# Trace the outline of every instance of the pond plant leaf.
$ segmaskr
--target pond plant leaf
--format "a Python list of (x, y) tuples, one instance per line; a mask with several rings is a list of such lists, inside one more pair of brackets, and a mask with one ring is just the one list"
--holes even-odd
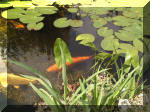
[(97, 30), (97, 34), (100, 36), (107, 37), (109, 37), (113, 35), (113, 30), (111, 29), (106, 28), (108, 27), (103, 27)]
[(44, 23), (42, 22), (38, 23), (30, 23), (27, 25), (27, 29), (30, 30), (39, 30), (43, 28), (44, 27)]
[(83, 25), (83, 21), (81, 20), (71, 20), (70, 18), (69, 22), (70, 26), (75, 27), (82, 27)]
[(7, 19), (16, 19), (22, 17), (24, 12), (26, 11), (21, 8), (15, 8), (13, 9), (6, 10), (1, 13), (2, 17), (6, 18)]
[(73, 13), (77, 13), (78, 9), (76, 8), (68, 8), (68, 10), (67, 8), (68, 12)]
[(135, 39), (141, 38), (141, 36), (140, 35), (136, 35), (135, 32), (127, 31), (123, 30), (119, 30), (119, 32), (115, 32), (116, 37), (123, 41), (133, 41)]
[(137, 50), (138, 50), (143, 53), (143, 45), (142, 41), (138, 40), (140, 39), (135, 39), (133, 42), (133, 44)]
[(119, 45), (119, 40), (112, 37), (106, 37), (108, 38), (104, 38), (101, 43), (101, 46), (104, 50), (111, 51), (118, 49)]
[(93, 26), (96, 28), (100, 28), (106, 24), (107, 24), (107, 21), (104, 19), (100, 18), (98, 19), (93, 21)]
[(36, 7), (35, 10), (42, 14), (53, 14), (57, 13), (58, 9), (56, 7), (48, 6), (50, 7), (46, 6), (48, 7)]
[(34, 16), (40, 16), (42, 14), (40, 13), (34, 9), (28, 9), (25, 11), (25, 15)]
[(60, 38), (57, 38), (54, 45), (54, 49), (55, 61), (59, 69), (62, 67), (62, 60), (61, 56), (60, 43), (61, 45), (61, 46), (63, 50), (64, 54), (66, 58), (66, 62), (68, 62), (72, 63), (72, 58), (66, 43)]
[(32, 3), (41, 7), (48, 6), (48, 5), (52, 5), (54, 2), (55, 1), (47, 0), (32, 0)]
[(28, 15), (24, 15), (26, 16), (22, 16), (19, 20), (23, 23), (36, 23), (41, 21), (45, 18), (43, 17), (34, 16)]
[(64, 28), (69, 26), (70, 24), (69, 20), (67, 18), (63, 17), (63, 18), (56, 19), (53, 24), (54, 24), (55, 27), (60, 28)]
[(90, 43), (94, 42), (95, 38), (92, 34), (80, 34), (76, 37), (76, 41), (81, 41), (79, 43), (83, 45), (89, 46), (88, 45), (88, 43)]

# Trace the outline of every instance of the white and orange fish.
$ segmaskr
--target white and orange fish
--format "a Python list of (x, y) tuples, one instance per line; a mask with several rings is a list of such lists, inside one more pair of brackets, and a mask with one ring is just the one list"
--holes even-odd
[[(83, 56), (79, 57), (73, 57), (72, 59), (72, 63), (68, 62), (66, 62), (67, 67), (68, 66), (72, 66), (70, 65), (81, 62), (89, 59), (93, 57), (91, 56)], [(46, 71), (48, 72), (52, 72), (60, 70), (59, 69), (57, 65), (58, 64), (54, 64), (52, 65), (49, 67), (48, 67)]]

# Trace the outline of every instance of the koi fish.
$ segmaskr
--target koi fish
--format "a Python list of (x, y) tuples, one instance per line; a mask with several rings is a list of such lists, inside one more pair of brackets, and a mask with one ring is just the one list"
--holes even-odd
[(30, 82), (35, 83), (38, 81), (29, 79), (16, 75), (8, 73), (0, 73), (0, 86), (1, 86), (5, 88), (9, 85), (13, 85), (15, 88), (19, 88), (19, 85), (28, 85)]
[[(73, 64), (81, 62), (89, 59), (93, 57), (91, 56), (83, 56), (81, 57), (73, 57), (72, 59), (72, 63), (68, 62), (66, 62), (66, 65), (69, 66)], [(60, 70), (59, 69), (57, 65), (58, 64), (53, 64), (52, 66), (48, 67), (46, 71), (48, 72), (52, 72)]]
[(12, 20), (8, 20), (8, 22), (12, 23), (15, 28), (18, 29), (24, 29), (26, 27), (24, 25), (18, 22)]

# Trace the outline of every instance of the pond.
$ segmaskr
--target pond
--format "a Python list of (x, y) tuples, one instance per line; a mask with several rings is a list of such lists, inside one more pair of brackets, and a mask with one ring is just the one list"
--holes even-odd
[[(114, 41), (118, 44), (119, 43), (125, 43), (133, 45), (132, 39), (127, 40), (119, 36), (126, 37), (115, 33), (113, 32), (118, 32), (123, 29), (126, 23), (118, 23), (121, 21), (120, 18), (114, 18), (119, 22), (115, 24), (114, 23), (115, 20), (110, 19), (116, 16), (122, 16), (122, 10), (124, 9), (118, 8), (116, 12), (111, 9), (105, 15), (105, 9), (103, 13), (99, 15), (92, 15), (84, 16), (84, 12), (81, 11), (81, 14), (75, 13), (70, 13), (64, 9), (60, 9), (56, 14), (48, 15), (44, 15), (45, 18), (41, 21), (44, 23), (44, 27), (41, 30), (37, 31), (32, 30), (28, 30), (25, 24), (20, 23), (18, 19), (16, 20), (7, 20), (7, 59), (15, 60), (37, 69), (39, 71), (47, 77), (56, 87), (60, 87), (62, 83), (62, 79), (58, 77), (61, 73), (59, 70), (55, 71), (47, 72), (47, 68), (55, 64), (54, 55), (53, 53), (54, 43), (57, 38), (62, 38), (67, 44), (72, 57), (94, 56), (95, 52), (91, 47), (85, 46), (76, 41), (76, 37), (80, 34), (92, 34), (95, 38), (94, 43), (98, 50), (107, 52), (108, 53), (112, 53), (112, 45), (107, 47), (107, 44), (112, 42), (110, 40)], [(8, 88), (8, 104), (12, 105), (21, 104), (27, 105), (34, 104), (41, 101), (41, 100), (32, 89), (32, 88), (27, 85), (19, 85), (19, 87), (11, 86), (11, 84)], [(82, 76), (88, 77), (92, 72), (91, 68), (95, 62), (93, 57), (86, 60), (82, 60), (78, 63), (73, 64), (67, 68), (67, 75), (71, 77), (76, 80)], [(53, 22), (61, 17), (65, 17), (70, 18), (73, 20), (83, 20), (83, 27), (71, 27), (71, 26), (64, 28), (58, 28), (54, 26)], [(27, 71), (23, 68), (17, 66), (13, 64), (8, 63), (7, 72), (15, 74), (34, 75), (33, 73)], [(110, 38), (108, 41), (105, 36), (109, 36), (111, 35), (120, 35), (116, 36), (121, 40), (117, 40)], [(99, 22), (99, 21), (94, 20), (98, 17), (105, 18), (106, 22), (103, 20)], [(105, 32), (102, 26), (107, 27), (106, 33), (102, 33)], [(98, 29), (100, 30), (102, 29), (101, 33), (97, 33)], [(134, 35), (141, 35), (141, 31)], [(17, 27), (18, 24), (24, 28)], [(96, 25), (93, 26), (93, 19)], [(139, 53), (141, 58), (142, 54), (143, 53)], [(121, 58), (123, 62), (125, 58)], [(106, 40), (109, 42), (106, 42), (102, 40)], [(91, 13), (96, 13), (95, 11)], [(131, 36), (133, 36), (130, 31)], [(101, 42), (103, 41), (103, 45)], [(99, 35), (104, 34), (101, 36)], [(2, 47), (4, 49), (6, 48)]]

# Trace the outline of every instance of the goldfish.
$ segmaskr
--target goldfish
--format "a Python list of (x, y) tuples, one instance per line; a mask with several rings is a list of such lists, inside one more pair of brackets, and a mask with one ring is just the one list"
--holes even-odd
[(30, 82), (35, 83), (36, 83), (36, 80), (33, 80), (22, 77), (11, 73), (0, 73), (0, 86), (1, 86), (5, 88), (9, 85), (13, 85), (15, 88), (19, 88), (19, 85), (28, 85)]
[(18, 22), (12, 20), (8, 20), (8, 22), (12, 23), (15, 28), (18, 29), (24, 29), (26, 27), (24, 25)]
[[(89, 59), (93, 57), (91, 56), (84, 56), (80, 57), (73, 57), (72, 59), (72, 63), (68, 62), (66, 62), (67, 67), (68, 66), (72, 66), (70, 65), (81, 62)], [(52, 65), (45, 70), (48, 72), (52, 72), (60, 70), (59, 69), (57, 65), (58, 64), (54, 64)]]

